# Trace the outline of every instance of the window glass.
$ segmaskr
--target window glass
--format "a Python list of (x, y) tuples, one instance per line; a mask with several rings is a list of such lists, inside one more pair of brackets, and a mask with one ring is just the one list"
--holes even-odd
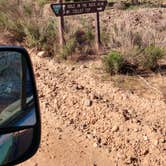
[(5, 51), (7, 52), (1, 52), (0, 55), (0, 114), (8, 106), (16, 101), (19, 101), (16, 103), (18, 108), (21, 108), (21, 87), (22, 81), (21, 77), (22, 75), (21, 56), (19, 53), (13, 52), (9, 52)]

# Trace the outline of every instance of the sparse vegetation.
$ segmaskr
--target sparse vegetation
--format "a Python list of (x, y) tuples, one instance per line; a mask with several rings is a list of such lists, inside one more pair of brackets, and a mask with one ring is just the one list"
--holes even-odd
[(122, 54), (116, 51), (111, 51), (108, 55), (104, 56), (103, 61), (104, 67), (106, 71), (112, 74), (116, 74), (120, 72), (121, 72), (121, 70), (124, 64), (124, 59), (122, 55), (120, 55)]
[(112, 51), (107, 55), (103, 58), (103, 63), (106, 70), (108, 72), (112, 74), (122, 73), (126, 73), (130, 72), (137, 73), (137, 70), (153, 70), (157, 68), (159, 60), (161, 60), (165, 55), (165, 50), (160, 48), (153, 45), (141, 49), (137, 47), (132, 49), (132, 50), (127, 51), (129, 52), (123, 55), (121, 52)]
[[(0, 16), (0, 26), (4, 31), (8, 31), (12, 33), (15, 37), (17, 41), (25, 43), (29, 48), (34, 47), (38, 50), (46, 51), (47, 55), (52, 56), (59, 54), (61, 58), (66, 59), (74, 54), (80, 55), (84, 55), (95, 54), (95, 49), (94, 44), (95, 38), (94, 19), (91, 17), (87, 18), (81, 17), (74, 17), (76, 18), (73, 23), (69, 18), (69, 21), (66, 21), (65, 33), (66, 44), (61, 51), (59, 48), (58, 35), (58, 29), (57, 18), (50, 16), (46, 19), (43, 18), (44, 5), (51, 1), (47, 0), (37, 0), (33, 3), (19, 1), (19, 8), (17, 2), (12, 2), (8, 0), (8, 5), (6, 5), (6, 1), (0, 1), (0, 8), (1, 9)], [(116, 20), (111, 27), (107, 26), (108, 23), (106, 22), (102, 24), (101, 33), (102, 44), (104, 51), (113, 50), (117, 51), (112, 51), (106, 56), (105, 56), (103, 61), (106, 67), (106, 70), (113, 74), (120, 72), (123, 63), (123, 71), (126, 62), (127, 68), (134, 65), (134, 70), (141, 68), (144, 69), (153, 69), (157, 66), (158, 62), (165, 54), (163, 50), (164, 44), (165, 46), (163, 35), (159, 36), (156, 36), (158, 30), (160, 30), (160, 33), (164, 33), (165, 28), (165, 24), (161, 24), (160, 26), (155, 29), (150, 29), (151, 27), (145, 31), (141, 28), (135, 28), (137, 24), (141, 23), (141, 14), (137, 14), (127, 22), (121, 20)], [(131, 27), (131, 20), (134, 20)], [(142, 3), (144, 1), (138, 1)]]
[(145, 48), (144, 50), (145, 60), (143, 64), (144, 66), (144, 68), (148, 69), (152, 69), (152, 70), (156, 68), (158, 64), (158, 62), (161, 58), (162, 59), (165, 54), (165, 50), (158, 47), (156, 47), (152, 45), (150, 46)]
[(73, 39), (68, 40), (63, 48), (63, 50), (61, 50), (60, 57), (63, 59), (67, 59), (69, 55), (70, 56), (73, 56), (71, 55), (75, 52), (76, 46), (76, 41), (73, 37)]
[[(67, 42), (63, 49), (63, 51), (59, 49), (58, 35), (57, 34), (58, 29), (57, 25), (57, 21), (55, 17), (48, 16), (46, 20), (42, 17), (43, 9), (43, 5), (49, 2), (48, 0), (36, 0), (37, 4), (28, 2), (19, 2), (20, 8), (17, 3), (11, 2), (7, 5), (6, 5), (5, 1), (1, 1), (0, 5), (0, 9), (2, 9), (0, 13), (0, 26), (2, 30), (9, 31), (15, 35), (16, 40), (20, 42), (24, 42), (28, 47), (36, 47), (39, 51), (41, 50), (46, 51), (48, 56), (56, 56), (60, 51), (60, 56), (66, 59), (70, 55), (73, 53), (84, 54), (88, 54), (93, 52), (93, 46), (94, 36), (92, 30), (88, 27), (86, 23), (82, 24), (82, 29), (75, 27), (71, 27), (74, 31), (70, 31), (70, 26), (68, 32), (65, 37)], [(12, 11), (10, 9), (12, 5)], [(15, 17), (12, 17), (14, 13)], [(9, 11), (7, 13), (4, 11)]]

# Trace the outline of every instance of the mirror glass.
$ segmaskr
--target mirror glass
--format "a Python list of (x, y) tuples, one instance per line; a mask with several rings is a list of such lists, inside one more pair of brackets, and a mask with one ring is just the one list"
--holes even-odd
[(21, 53), (9, 51), (0, 51), (0, 128), (17, 127), (24, 126), (31, 126), (35, 125), (36, 121), (35, 98), (34, 100), (33, 79), (32, 74), (29, 66), (25, 58)]
[(16, 161), (20, 158), (21, 158), (23, 154), (24, 154), (28, 151), (31, 146), (33, 139), (33, 129), (27, 129), (25, 130), (21, 130), (23, 131), (16, 132), (9, 134), (0, 135), (0, 165), (6, 165), (10, 163), (11, 162)]

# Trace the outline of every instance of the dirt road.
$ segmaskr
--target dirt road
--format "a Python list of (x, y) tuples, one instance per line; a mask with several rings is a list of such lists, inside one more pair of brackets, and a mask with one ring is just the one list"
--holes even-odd
[[(100, 71), (101, 64), (99, 60), (78, 64), (58, 63), (52, 60), (40, 58), (32, 55), (39, 92), (42, 118), (42, 140), (41, 147), (37, 155), (29, 161), (25, 162), (22, 166), (31, 165), (37, 165), (42, 166), (47, 165), (78, 166), (97, 165), (101, 166), (110, 165), (159, 165), (164, 166), (166, 161), (166, 122), (166, 105), (163, 100), (163, 96), (160, 92), (145, 86), (146, 93), (141, 95), (136, 91), (125, 91), (114, 86), (113, 81), (108, 79), (103, 80), (104, 73)], [(149, 80), (149, 84), (156, 79), (160, 82), (165, 82), (165, 76), (161, 77), (154, 76)]]
[(48, 124), (44, 123), (43, 124), (43, 131), (41, 148), (40, 149), (36, 156), (35, 156), (30, 160), (21, 165), (23, 166), (27, 166), (31, 165), (38, 166), (36, 165), (45, 166), (47, 165), (52, 166), (75, 166), (102, 165), (105, 163), (105, 165), (110, 165), (112, 162), (107, 153), (100, 149), (93, 147), (93, 143), (88, 141), (80, 132), (74, 131), (69, 127), (65, 128), (64, 126), (64, 122), (60, 121), (60, 120), (55, 118), (51, 118), (52, 116), (51, 114), (47, 113), (48, 118), (47, 116), (43, 117), (44, 122), (48, 121)]
[[(113, 164), (112, 158), (109, 155), (109, 153), (100, 148), (98, 148), (96, 144), (91, 140), (87, 139), (87, 136), (81, 132), (77, 130), (73, 130), (73, 127), (70, 126), (70, 122), (67, 122), (61, 117), (56, 113), (57, 105), (49, 112), (49, 105), (47, 108), (47, 102), (46, 100), (51, 98), (43, 98), (41, 93), (40, 95), (41, 101), (42, 127), (42, 138), (40, 150), (38, 152), (33, 158), (26, 162), (20, 165), (23, 166), (34, 165), (34, 166), (38, 165), (43, 166), (47, 165), (52, 166), (58, 165), (59, 166), (91, 166), (100, 165), (104, 165), (108, 166)], [(36, 63), (40, 63), (42, 59), (34, 57), (33, 62)], [(36, 80), (40, 87), (40, 81), (44, 83), (42, 80)], [(53, 92), (52, 95), (56, 95), (56, 92)], [(39, 67), (38, 64), (36, 64), (35, 67)], [(46, 96), (50, 93), (46, 92)], [(38, 71), (37, 78), (39, 78)]]

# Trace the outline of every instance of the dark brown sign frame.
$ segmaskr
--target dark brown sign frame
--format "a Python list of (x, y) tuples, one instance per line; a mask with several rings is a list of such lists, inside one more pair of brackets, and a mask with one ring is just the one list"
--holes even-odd
[(107, 1), (86, 1), (84, 2), (67, 3), (61, 3), (51, 4), (51, 7), (54, 13), (57, 17), (62, 16), (69, 16), (73, 15), (84, 14), (100, 12), (104, 11), (107, 4)]
[(59, 0), (59, 3), (53, 4), (51, 4), (51, 7), (54, 13), (57, 17), (60, 17), (59, 22), (59, 27), (60, 43), (62, 47), (63, 47), (65, 43), (64, 36), (64, 16), (68, 16), (84, 14), (92, 13), (96, 13), (96, 47), (98, 51), (99, 52), (101, 44), (100, 27), (100, 21), (99, 17), (100, 17), (99, 13), (105, 10), (106, 7), (108, 3), (107, 0), (103, 0), (85, 1), (81, 2), (67, 3), (63, 3), (63, 0)]

